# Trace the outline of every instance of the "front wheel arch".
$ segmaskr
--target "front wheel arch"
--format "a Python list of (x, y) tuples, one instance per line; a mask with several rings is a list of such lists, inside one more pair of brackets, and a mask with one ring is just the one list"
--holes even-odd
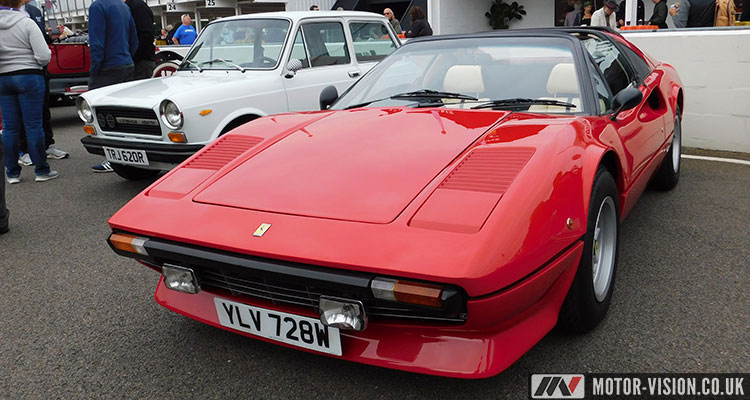
[[(591, 198), (587, 215), (587, 228), (583, 240), (584, 244), (581, 259), (574, 280), (564, 301), (558, 319), (558, 327), (565, 331), (575, 333), (583, 333), (594, 329), (605, 317), (609, 307), (614, 289), (619, 251), (619, 223), (620, 207), (618, 190), (614, 179), (606, 167), (600, 166), (596, 173), (591, 192)], [(605, 290), (597, 286), (597, 265), (603, 271), (609, 275)], [(607, 233), (613, 236), (606, 240), (600, 234)], [(600, 226), (600, 221), (605, 221), (609, 226)], [(608, 254), (609, 258), (604, 258), (603, 254)], [(602, 261), (609, 264), (600, 264)]]
[(260, 117), (259, 115), (251, 114), (246, 114), (235, 118), (230, 122), (226, 125), (222, 129), (219, 134), (219, 137), (230, 131), (246, 123), (254, 120)]

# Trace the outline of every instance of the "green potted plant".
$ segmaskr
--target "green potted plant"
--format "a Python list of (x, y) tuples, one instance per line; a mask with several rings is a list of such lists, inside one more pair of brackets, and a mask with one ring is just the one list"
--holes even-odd
[(511, 3), (506, 3), (502, 0), (494, 0), (489, 12), (485, 13), (485, 15), (489, 20), (489, 25), (494, 29), (508, 29), (511, 22), (515, 19), (521, 20), (526, 13), (523, 5), (519, 5), (515, 0)]

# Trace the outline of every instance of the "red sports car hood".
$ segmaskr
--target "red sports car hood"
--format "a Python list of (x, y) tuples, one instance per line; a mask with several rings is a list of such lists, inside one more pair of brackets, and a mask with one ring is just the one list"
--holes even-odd
[[(508, 113), (482, 110), (418, 109), (393, 108), (389, 109), (364, 109), (334, 112), (326, 115), (310, 114), (310, 119), (289, 129), (277, 141), (226, 173), (195, 196), (194, 201), (210, 204), (277, 213), (372, 223), (387, 223), (393, 221), (425, 186), (465, 149)], [(269, 132), (259, 130), (261, 124), (252, 123), (240, 129), (242, 133), (269, 140)], [(284, 115), (275, 117), (283, 127)]]

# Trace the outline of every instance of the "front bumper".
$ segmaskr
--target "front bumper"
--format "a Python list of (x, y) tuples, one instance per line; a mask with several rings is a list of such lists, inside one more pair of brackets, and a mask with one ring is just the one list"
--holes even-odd
[(204, 145), (174, 144), (168, 143), (155, 143), (133, 142), (101, 138), (94, 136), (86, 136), (81, 139), (81, 142), (89, 153), (104, 156), (103, 146), (123, 149), (138, 150), (145, 150), (150, 162), (161, 163), (176, 165), (180, 163), (204, 147)]
[[(363, 332), (341, 331), (343, 354), (338, 358), (378, 366), (420, 373), (462, 378), (481, 378), (493, 376), (505, 370), (550, 331), (557, 321), (560, 308), (574, 277), (584, 245), (579, 241), (528, 277), (501, 291), (471, 299), (466, 303), (468, 318), (465, 324), (459, 325), (403, 321), (371, 322)], [(317, 314), (310, 310), (295, 306), (274, 304), (264, 300), (233, 297), (229, 292), (212, 292), (204, 290), (196, 294), (186, 294), (167, 289), (161, 279), (155, 293), (155, 300), (163, 306), (185, 316), (219, 328), (289, 347), (293, 346), (262, 338), (222, 326), (219, 321), (214, 302), (215, 296), (269, 309), (317, 318)]]

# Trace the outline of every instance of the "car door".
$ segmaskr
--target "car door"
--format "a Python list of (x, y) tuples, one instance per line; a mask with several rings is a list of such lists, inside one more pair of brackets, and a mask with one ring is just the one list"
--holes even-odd
[(48, 64), (49, 72), (54, 75), (59, 74), (88, 73), (89, 65), (88, 45), (84, 43), (56, 43), (49, 45), (52, 55), (52, 62)]
[(650, 75), (643, 80), (631, 66), (623, 53), (613, 42), (595, 37), (584, 39), (584, 44), (591, 56), (598, 72), (594, 80), (604, 80), (598, 83), (596, 88), (599, 95), (599, 101), (602, 114), (607, 114), (612, 112), (614, 96), (622, 90), (630, 86), (637, 86), (643, 94), (643, 100), (636, 108), (619, 113), (616, 121), (611, 122), (617, 131), (627, 155), (626, 163), (629, 170), (628, 176), (637, 177), (656, 153), (665, 140), (664, 123), (664, 115), (667, 111), (666, 104), (658, 89), (658, 82)]
[(393, 34), (391, 29), (387, 28), (390, 24), (384, 21), (372, 20), (350, 20), (348, 23), (355, 59), (362, 76), (381, 60), (394, 51), (398, 46), (397, 40)]
[(346, 37), (342, 20), (329, 20), (325, 21), (310, 21), (301, 23), (295, 34), (292, 48), (289, 59), (298, 59), (303, 67), (294, 73), (286, 73), (284, 83), (290, 111), (296, 111), (315, 110), (319, 109), (319, 98), (321, 90), (326, 86), (334, 85), (340, 94), (360, 77), (360, 71), (350, 55), (350, 47)]

